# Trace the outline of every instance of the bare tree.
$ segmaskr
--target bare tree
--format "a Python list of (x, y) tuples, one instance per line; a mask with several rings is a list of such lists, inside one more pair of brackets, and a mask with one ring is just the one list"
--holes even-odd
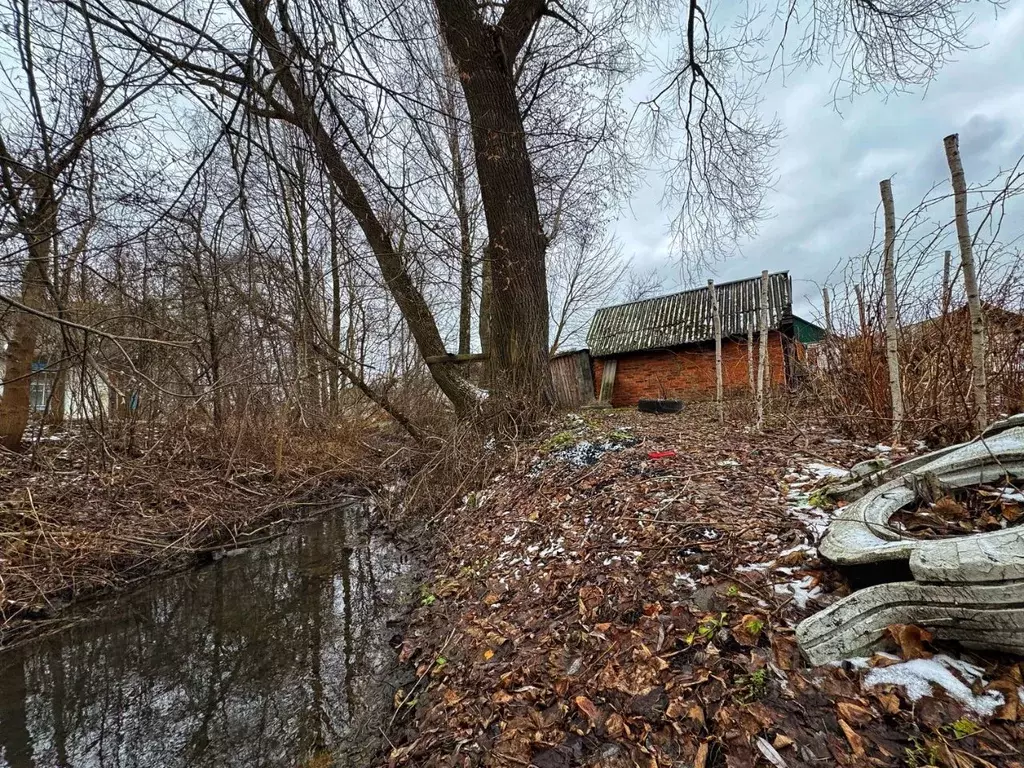
[(613, 303), (626, 265), (622, 262), (620, 250), (613, 241), (595, 242), (596, 238), (585, 237), (578, 242), (572, 241), (551, 249), (551, 271), (549, 276), (552, 308), (552, 341), (549, 354), (554, 355), (564, 344), (577, 340), (598, 305)]
[(12, 449), (20, 444), (30, 412), (30, 382), (44, 317), (54, 306), (57, 296), (51, 270), (56, 242), (63, 226), (61, 212), (66, 199), (78, 189), (90, 188), (88, 156), (98, 142), (115, 129), (137, 99), (155, 82), (144, 64), (134, 60), (121, 73), (110, 74), (91, 22), (59, 8), (31, 8), (28, 3), (12, 3), (5, 33), (12, 37), (18, 60), (2, 59), (6, 79), (24, 86), (19, 104), (11, 103), (0, 132), (0, 200), (11, 229), (23, 241), (20, 295), (17, 301), (0, 296), (0, 300), (18, 308), (4, 356), (4, 386), (0, 401), (0, 443)]
[(702, 0), (687, 0), (679, 5), (681, 20), (670, 14), (673, 35), (681, 27), (676, 55), (666, 65), (654, 93), (640, 105), (649, 146), (666, 178), (666, 203), (674, 208), (672, 227), (675, 246), (685, 265), (698, 267), (709, 260), (731, 253), (737, 240), (751, 235), (765, 214), (765, 193), (772, 181), (772, 165), (781, 127), (775, 118), (763, 114), (760, 86), (772, 72), (786, 73), (795, 66), (819, 66), (825, 59), (836, 66), (833, 94), (835, 103), (869, 89), (897, 92), (927, 83), (944, 64), (969, 46), (965, 36), (970, 19), (960, 12), (967, 1), (957, 0), (909, 4), (895, 0), (865, 3), (861, 0), (787, 1), (767, 7), (751, 2), (715, 7), (713, 15)]

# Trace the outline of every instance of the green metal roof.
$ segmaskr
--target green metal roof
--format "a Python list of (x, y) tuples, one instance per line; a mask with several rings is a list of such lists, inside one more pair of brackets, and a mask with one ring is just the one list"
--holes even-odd
[[(602, 308), (596, 312), (588, 333), (587, 342), (593, 356), (605, 356), (643, 350), (669, 347), (713, 340), (713, 324), (709, 291), (704, 287), (665, 296)], [(715, 290), (722, 318), (722, 337), (746, 336), (749, 324), (756, 333), (759, 329), (761, 278), (757, 277), (715, 285)], [(774, 330), (792, 320), (792, 289), (788, 272), (779, 272), (768, 275), (768, 330)]]
[(794, 315), (793, 322), (794, 338), (798, 341), (804, 344), (811, 344), (819, 342), (825, 338), (826, 334), (825, 329), (798, 316)]

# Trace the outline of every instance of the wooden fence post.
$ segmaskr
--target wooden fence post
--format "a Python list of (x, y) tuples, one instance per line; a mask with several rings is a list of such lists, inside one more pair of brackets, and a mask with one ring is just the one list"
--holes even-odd
[(941, 297), (941, 313), (944, 318), (949, 312), (951, 301), (951, 254), (950, 250), (945, 250), (944, 255)]
[(833, 332), (830, 298), (829, 292), (827, 287), (822, 287), (822, 295), (826, 335), (831, 336)]
[(988, 425), (987, 368), (987, 344), (982, 307), (973, 253), (972, 235), (968, 223), (966, 182), (958, 145), (958, 134), (953, 134), (944, 138), (945, 151), (951, 175), (951, 181), (954, 193), (955, 219), (970, 320), (972, 361), (972, 385), (976, 409), (975, 420), (976, 429), (980, 432)]
[(756, 398), (755, 371), (754, 365), (753, 342), (753, 336), (754, 326), (756, 322), (756, 313), (752, 310), (751, 315), (747, 321), (747, 367), (750, 392), (752, 397)]
[(898, 337), (894, 257), (895, 235), (895, 223), (894, 206), (890, 179), (880, 181), (880, 191), (883, 205), (885, 224), (885, 236), (883, 258), (883, 273), (886, 311), (886, 354), (888, 365), (890, 392), (892, 404), (892, 423), (893, 441), (898, 444), (902, 437), (904, 414), (904, 407), (899, 366)]
[(713, 280), (708, 279), (708, 288), (714, 328), (715, 346), (716, 392), (716, 400), (718, 417), (720, 424), (724, 424), (724, 419), (722, 353), (722, 327), (720, 311), (717, 299), (717, 294)]
[(862, 285), (858, 283), (854, 287), (858, 309), (860, 332), (862, 336), (867, 336), (868, 332), (868, 328), (867, 317)]
[(759, 309), (759, 356), (756, 401), (757, 411), (757, 429), (762, 432), (764, 425), (764, 400), (765, 378), (767, 363), (767, 330), (769, 322), (768, 303), (768, 271), (763, 269), (761, 277), (760, 304)]

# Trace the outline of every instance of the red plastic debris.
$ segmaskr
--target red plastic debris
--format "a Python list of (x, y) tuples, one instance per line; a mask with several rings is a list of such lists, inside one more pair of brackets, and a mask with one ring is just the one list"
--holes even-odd
[(676, 452), (670, 449), (670, 450), (648, 452), (648, 458), (653, 460), (672, 457), (676, 456)]

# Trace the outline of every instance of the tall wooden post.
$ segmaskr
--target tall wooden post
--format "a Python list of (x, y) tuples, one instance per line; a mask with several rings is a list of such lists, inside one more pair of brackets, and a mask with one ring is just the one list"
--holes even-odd
[(722, 327), (720, 311), (717, 299), (717, 295), (713, 280), (708, 279), (708, 286), (709, 298), (713, 321), (715, 342), (716, 397), (717, 411), (720, 424), (724, 424), (723, 382), (722, 337)]
[(823, 307), (825, 324), (825, 328), (827, 335), (831, 336), (833, 331), (829, 289), (823, 286), (822, 291)]
[(860, 333), (863, 336), (867, 336), (868, 330), (867, 317), (862, 285), (858, 283), (854, 286), (859, 315)]
[(756, 323), (756, 312), (752, 310), (751, 315), (747, 320), (747, 368), (750, 392), (752, 397), (756, 398), (756, 391), (754, 362), (753, 343), (754, 326)]
[(899, 443), (902, 436), (904, 409), (899, 364), (897, 315), (894, 259), (895, 225), (894, 206), (890, 180), (886, 179), (880, 182), (880, 191), (883, 205), (885, 224), (885, 235), (883, 259), (883, 270), (886, 316), (886, 354), (888, 365), (890, 392), (892, 404), (892, 429), (894, 442)]
[(768, 307), (768, 270), (762, 270), (759, 312), (759, 354), (756, 401), (757, 411), (757, 428), (760, 432), (764, 426), (764, 400), (765, 378), (767, 363), (767, 346), (769, 318)]
[(943, 139), (954, 192), (955, 219), (970, 320), (972, 361), (972, 385), (975, 403), (975, 427), (980, 432), (988, 425), (987, 374), (987, 344), (982, 307), (973, 253), (973, 242), (968, 222), (967, 205), (967, 188), (958, 143), (958, 134), (953, 134)]
[(951, 301), (951, 252), (947, 249), (944, 253), (941, 296), (941, 313), (944, 318), (949, 312)]

